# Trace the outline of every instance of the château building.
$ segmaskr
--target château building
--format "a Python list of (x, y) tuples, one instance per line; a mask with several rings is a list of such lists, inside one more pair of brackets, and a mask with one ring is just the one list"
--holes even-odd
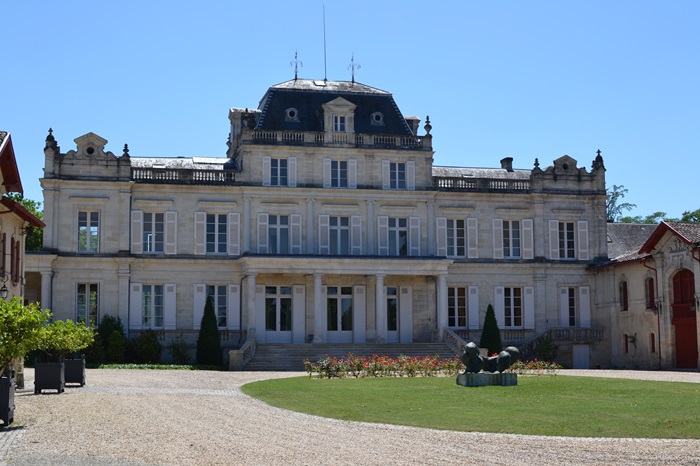
[(148, 328), (156, 330), (164, 344), (181, 333), (191, 343), (195, 342), (207, 295), (213, 297), (224, 346), (233, 350), (243, 344), (403, 344), (443, 341), (455, 351), (463, 341), (478, 341), (488, 305), (492, 305), (505, 343), (529, 349), (548, 335), (557, 344), (560, 362), (576, 367), (615, 366), (618, 348), (617, 291), (610, 292), (617, 268), (609, 265), (604, 161), (598, 151), (586, 165), (565, 154), (520, 170), (508, 156), (491, 168), (448, 167), (435, 164), (430, 121), (402, 114), (391, 93), (356, 82), (296, 79), (269, 87), (257, 108), (230, 108), (228, 148), (224, 156), (155, 158), (131, 156), (127, 147), (118, 156), (107, 150), (107, 140), (90, 132), (75, 139), (75, 147), (63, 153), (51, 131), (46, 139), (43, 186), (45, 211), (44, 252), (32, 256), (30, 281), (38, 299), (58, 317), (97, 322), (104, 314), (119, 316), (132, 336)]

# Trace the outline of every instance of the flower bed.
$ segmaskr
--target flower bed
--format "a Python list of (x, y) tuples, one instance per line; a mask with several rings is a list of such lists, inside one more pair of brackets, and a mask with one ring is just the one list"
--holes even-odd
[(422, 356), (414, 357), (402, 355), (398, 357), (381, 356), (377, 355), (369, 356), (358, 356), (351, 353), (344, 357), (327, 356), (315, 362), (304, 360), (304, 366), (310, 378), (315, 375), (319, 378), (372, 377), (409, 377), (456, 376), (459, 370), (463, 370), (464, 367), (460, 359), (456, 356), (452, 358), (440, 358), (436, 356)]
[(517, 361), (510, 366), (506, 371), (511, 372), (521, 375), (556, 375), (556, 371), (563, 368), (563, 367), (555, 362), (542, 361), (537, 359), (535, 359), (528, 361)]

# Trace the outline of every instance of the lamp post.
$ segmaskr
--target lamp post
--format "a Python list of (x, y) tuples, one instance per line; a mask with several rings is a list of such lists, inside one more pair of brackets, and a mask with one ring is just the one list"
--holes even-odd
[(2, 300), (6, 300), (9, 294), (9, 290), (6, 284), (10, 277), (7, 273), (1, 273), (0, 275), (0, 279), (2, 282), (2, 287), (0, 287), (0, 297)]

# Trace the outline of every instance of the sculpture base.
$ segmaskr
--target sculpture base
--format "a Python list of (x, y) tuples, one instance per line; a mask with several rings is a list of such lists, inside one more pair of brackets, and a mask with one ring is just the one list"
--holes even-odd
[(459, 373), (456, 380), (457, 385), (468, 387), (489, 386), (512, 386), (517, 385), (517, 374), (513, 373), (489, 373), (482, 372), (478, 373)]

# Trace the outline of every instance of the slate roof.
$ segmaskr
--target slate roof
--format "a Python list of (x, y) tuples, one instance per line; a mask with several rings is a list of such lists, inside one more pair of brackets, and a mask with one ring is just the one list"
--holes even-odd
[[(261, 113), (255, 129), (262, 130), (277, 130), (323, 132), (324, 126), (322, 105), (340, 97), (356, 105), (354, 123), (354, 133), (404, 135), (413, 135), (409, 127), (395, 102), (391, 93), (356, 82), (298, 79), (271, 86), (260, 102), (258, 109)], [(289, 107), (298, 110), (298, 121), (286, 121), (286, 111)], [(379, 111), (383, 116), (383, 125), (371, 125), (371, 115)]]
[(529, 180), (531, 175), (531, 170), (515, 169), (512, 172), (502, 168), (474, 168), (458, 167), (432, 166), (432, 176), (436, 177), (471, 178), (500, 179), (513, 180)]
[(179, 169), (218, 170), (222, 170), (226, 168), (230, 168), (231, 160), (225, 157), (162, 157), (158, 158), (148, 157), (131, 157), (130, 160), (132, 168), (156, 168)]
[(648, 254), (639, 254), (641, 248), (658, 226), (654, 224), (607, 223), (608, 257), (615, 262), (620, 262), (633, 261), (642, 258)]

